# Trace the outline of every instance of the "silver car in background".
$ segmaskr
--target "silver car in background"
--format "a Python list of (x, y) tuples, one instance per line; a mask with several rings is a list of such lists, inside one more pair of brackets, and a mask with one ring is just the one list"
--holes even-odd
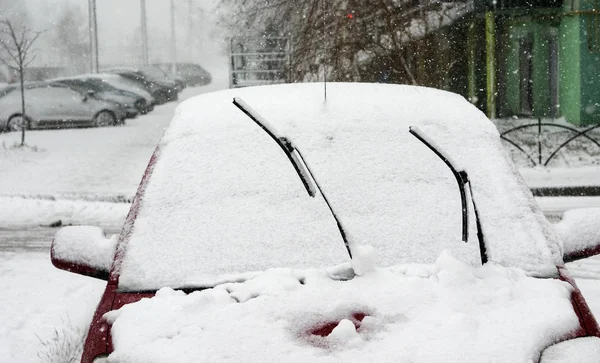
[(91, 127), (111, 126), (121, 124), (126, 116), (126, 109), (118, 103), (98, 100), (94, 98), (92, 94), (85, 94), (63, 87), (57, 87), (45, 85), (26, 86), (25, 92), (26, 114), (22, 116), (21, 109), (21, 95), (18, 86), (0, 98), (0, 130), (17, 131), (24, 127), (31, 129), (44, 128)]
[(113, 87), (126, 91), (134, 93), (144, 98), (151, 111), (156, 103), (156, 101), (149, 92), (141, 87), (135, 82), (133, 82), (116, 74), (108, 73), (99, 73), (95, 74), (85, 74), (69, 77), (69, 79), (76, 79), (86, 81), (93, 79), (100, 80), (105, 83)]

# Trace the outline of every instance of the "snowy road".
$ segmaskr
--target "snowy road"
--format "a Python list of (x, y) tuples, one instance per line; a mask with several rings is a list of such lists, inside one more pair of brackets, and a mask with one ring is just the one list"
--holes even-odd
[[(30, 228), (0, 228), (0, 251), (12, 251), (16, 252), (23, 251), (33, 251), (48, 252), (54, 235), (58, 230), (58, 228), (42, 227), (34, 227)], [(120, 233), (120, 227), (104, 228), (107, 236)]]

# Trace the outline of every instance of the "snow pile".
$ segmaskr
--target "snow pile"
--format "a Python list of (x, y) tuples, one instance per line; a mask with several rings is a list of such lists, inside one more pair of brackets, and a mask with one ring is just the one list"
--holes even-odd
[(600, 338), (596, 337), (584, 337), (563, 342), (549, 348), (545, 351), (541, 359), (541, 363), (597, 363), (600, 356)]
[(566, 211), (561, 221), (554, 226), (562, 238), (563, 244), (563, 252), (565, 255), (590, 248), (600, 246), (600, 208), (584, 208), (582, 209), (575, 209)]
[(411, 125), (419, 127), (469, 173), (482, 222), (490, 261), (547, 276), (557, 271), (553, 268), (561, 259), (558, 239), (504, 150), (495, 127), (481, 112), (458, 95), (437, 90), (410, 86), (362, 84), (330, 84), (326, 103), (322, 97), (322, 84), (294, 84), (230, 90), (202, 95), (182, 103), (159, 145), (158, 158), (148, 183), (131, 233), (122, 244), (119, 287), (124, 290), (151, 289), (186, 286), (188, 281), (217, 279), (224, 274), (257, 271), (278, 267), (298, 268), (327, 267), (349, 260), (335, 223), (321, 197), (310, 198), (289, 161), (274, 141), (249, 118), (232, 104), (233, 98), (239, 96), (298, 147), (352, 239), (352, 247), (371, 245), (377, 253), (373, 265), (382, 267), (405, 263), (432, 263), (442, 250), (449, 249), (461, 260), (477, 266), (480, 261), (473, 213), (471, 208), (470, 244), (461, 243), (461, 211), (459, 191), (452, 173), (435, 154), (408, 132)]
[[(95, 309), (104, 290), (106, 282), (57, 269), (51, 264), (49, 254), (32, 252), (19, 254), (0, 252), (0, 307), (0, 361), (5, 362), (33, 363), (46, 362), (78, 362), (80, 358), (76, 356), (78, 349), (80, 355), (82, 346), (76, 346), (76, 342), (81, 342), (85, 335)], [(74, 354), (73, 360), (53, 356), (49, 360), (51, 352), (61, 349), (64, 355)]]
[(81, 264), (105, 271), (109, 271), (113, 261), (115, 252), (118, 235), (114, 235), (108, 239), (105, 235), (103, 229), (98, 227), (86, 226), (72, 226), (62, 228), (56, 233), (52, 248), (52, 254), (54, 258), (63, 261)]
[(520, 168), (520, 172), (530, 188), (555, 187), (582, 186), (600, 186), (600, 166), (584, 166), (586, 167), (560, 168), (544, 168), (540, 167), (534, 168)]
[(352, 268), (355, 274), (361, 276), (372, 271), (375, 267), (375, 263), (376, 253), (373, 247), (369, 245), (359, 245), (354, 248), (351, 263)]
[[(332, 281), (324, 270), (271, 269), (244, 282), (223, 284), (211, 289), (186, 294), (169, 288), (160, 289), (154, 298), (139, 301), (104, 315), (113, 324), (111, 330), (115, 351), (109, 356), (108, 362), (195, 362), (199, 360), (215, 362), (384, 362), (392, 361), (422, 363), (439, 362), (521, 362), (536, 361), (543, 349), (577, 329), (579, 324), (570, 301), (570, 285), (557, 280), (526, 277), (523, 271), (491, 264), (475, 269), (444, 252), (433, 265), (401, 265), (377, 269), (348, 281)], [(334, 329), (327, 337), (312, 333), (328, 324)]]
[(60, 220), (62, 225), (91, 224), (113, 227), (122, 226), (131, 205), (125, 203), (117, 203), (94, 201), (72, 200), (63, 199), (55, 200), (16, 197), (0, 197), (0, 217), (3, 227), (12, 226), (28, 226), (49, 225)]

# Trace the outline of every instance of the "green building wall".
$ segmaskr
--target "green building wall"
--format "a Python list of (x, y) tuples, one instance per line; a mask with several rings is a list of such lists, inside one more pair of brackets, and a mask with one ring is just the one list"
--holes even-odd
[[(594, 9), (598, 0), (580, 0), (576, 2), (565, 0), (563, 7), (534, 8), (507, 8), (495, 10), (495, 33), (494, 40), (495, 76), (492, 96), (495, 100), (498, 118), (515, 116), (537, 118), (555, 118), (562, 117), (567, 121), (577, 125), (600, 124), (600, 9)], [(451, 81), (446, 84), (447, 89), (462, 94), (484, 112), (488, 110), (488, 78), (486, 74), (486, 32), (484, 12), (477, 10), (455, 23), (445, 32), (438, 32), (440, 36), (460, 30), (461, 35), (452, 40), (465, 51), (455, 62)], [(525, 110), (522, 103), (522, 59), (520, 41), (529, 36), (533, 43), (531, 57), (531, 110)], [(573, 4), (579, 8), (572, 9)]]
[(560, 51), (559, 55), (560, 61), (559, 69), (560, 111), (563, 117), (570, 122), (576, 124), (581, 124), (580, 112), (581, 108), (581, 88), (580, 51), (581, 47), (580, 42), (580, 38), (581, 28), (579, 16), (563, 16), (560, 23)]
[[(600, 15), (595, 14), (591, 11), (594, 7), (595, 1), (587, 0), (580, 0), (580, 11), (576, 14), (569, 14), (568, 12), (564, 18), (565, 22), (571, 18), (573, 23), (578, 22), (579, 46), (579, 84), (580, 91), (578, 120), (574, 122), (583, 125), (595, 123), (600, 123)], [(576, 116), (575, 112), (572, 116), (574, 121)], [(574, 28), (573, 33), (577, 33)]]
[[(528, 16), (521, 17), (517, 20), (506, 20), (503, 30), (507, 35), (505, 48), (506, 54), (505, 58), (506, 64), (501, 68), (505, 73), (505, 84), (506, 90), (505, 95), (504, 114), (538, 117), (556, 117), (552, 98), (550, 84), (549, 41), (551, 37), (558, 38), (558, 31), (551, 20), (535, 20)], [(521, 80), (522, 76), (520, 66), (520, 41), (528, 36), (533, 41), (532, 54), (532, 100), (531, 115), (524, 114), (521, 108)], [(563, 82), (558, 81), (559, 85)]]

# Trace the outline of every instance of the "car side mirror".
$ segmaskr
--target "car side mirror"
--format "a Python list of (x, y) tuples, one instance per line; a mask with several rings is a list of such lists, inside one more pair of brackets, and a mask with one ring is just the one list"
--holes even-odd
[(92, 90), (87, 90), (89, 91), (86, 91), (82, 98), (83, 103), (84, 102), (86, 102), (90, 99), (89, 98), (94, 96), (95, 94), (96, 93)]
[(563, 261), (566, 263), (593, 256), (600, 254), (600, 208), (585, 208), (569, 210), (565, 212), (561, 221), (555, 225), (555, 229), (561, 237), (563, 244)]
[(115, 254), (118, 235), (107, 238), (103, 229), (98, 227), (88, 226), (68, 226), (60, 229), (56, 234), (53, 240), (51, 248), (51, 260), (53, 265), (58, 268), (67, 271), (104, 280), (108, 280), (110, 270), (113, 260)]

